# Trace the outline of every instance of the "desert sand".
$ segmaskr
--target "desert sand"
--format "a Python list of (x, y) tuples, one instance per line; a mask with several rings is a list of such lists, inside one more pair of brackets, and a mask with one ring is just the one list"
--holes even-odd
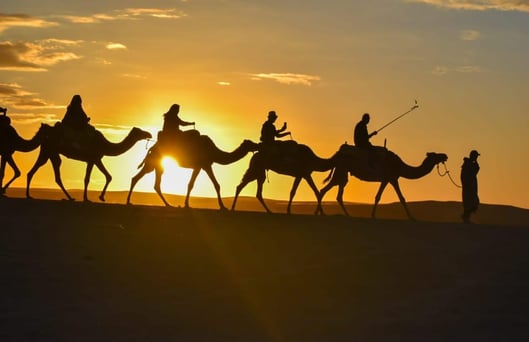
[[(529, 334), (529, 209), (483, 204), (471, 225), (459, 223), (460, 202), (429, 202), (409, 203), (417, 222), (408, 221), (399, 203), (382, 205), (377, 220), (369, 219), (370, 205), (348, 203), (352, 217), (344, 217), (333, 202), (326, 203), (327, 216), (313, 216), (314, 203), (296, 203), (293, 216), (284, 214), (285, 202), (268, 200), (276, 214), (265, 214), (255, 198), (242, 198), (240, 210), (224, 212), (216, 209), (216, 200), (191, 198), (192, 209), (168, 208), (153, 204), (152, 194), (135, 194), (132, 205), (123, 205), (126, 193), (109, 193), (107, 203), (65, 202), (57, 191), (34, 191), (35, 200), (25, 200), (16, 189), (0, 200), (0, 267), (2, 274), (0, 285), (0, 341), (526, 341)], [(171, 196), (167, 199), (176, 205), (183, 203), (181, 197)]]

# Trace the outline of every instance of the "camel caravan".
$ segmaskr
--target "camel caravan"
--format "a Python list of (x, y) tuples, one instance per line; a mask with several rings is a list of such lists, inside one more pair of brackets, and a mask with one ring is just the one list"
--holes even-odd
[[(286, 122), (279, 130), (274, 126), (278, 116), (275, 111), (270, 111), (267, 119), (262, 126), (259, 144), (245, 138), (234, 151), (226, 152), (217, 147), (211, 138), (194, 129), (180, 130), (186, 126), (194, 126), (194, 122), (183, 121), (179, 116), (180, 106), (174, 103), (164, 115), (163, 128), (158, 133), (157, 139), (138, 167), (139, 172), (132, 177), (126, 203), (130, 205), (134, 187), (141, 178), (154, 171), (155, 175), (154, 189), (166, 206), (170, 207), (161, 190), (161, 182), (164, 170), (161, 161), (166, 155), (174, 158), (181, 167), (193, 170), (187, 188), (184, 206), (189, 209), (189, 199), (197, 177), (203, 169), (214, 185), (220, 209), (226, 210), (220, 191), (220, 185), (215, 176), (212, 167), (214, 163), (225, 165), (239, 161), (249, 153), (253, 153), (249, 165), (236, 189), (231, 210), (235, 210), (239, 194), (250, 182), (257, 181), (256, 197), (267, 212), (271, 213), (263, 198), (262, 193), (267, 171), (294, 177), (286, 212), (291, 214), (291, 206), (300, 182), (304, 179), (313, 191), (317, 202), (316, 214), (324, 214), (322, 201), (326, 193), (334, 187), (338, 186), (337, 200), (345, 215), (349, 215), (343, 201), (343, 194), (350, 175), (363, 181), (380, 183), (371, 215), (375, 218), (377, 206), (387, 185), (392, 185), (409, 218), (413, 219), (399, 185), (399, 178), (418, 179), (430, 173), (436, 165), (447, 161), (447, 154), (429, 152), (419, 166), (411, 166), (402, 161), (399, 156), (384, 147), (372, 145), (369, 140), (377, 131), (368, 133), (369, 114), (365, 113), (354, 129), (354, 145), (343, 144), (330, 158), (322, 158), (316, 155), (309, 146), (290, 140), (277, 140), (289, 135)], [(7, 109), (0, 108), (0, 167), (0, 197), (5, 196), (6, 190), (21, 174), (13, 158), (15, 152), (29, 152), (41, 147), (37, 159), (27, 175), (26, 196), (30, 200), (31, 180), (37, 171), (49, 160), (53, 166), (55, 181), (69, 201), (73, 199), (63, 185), (61, 177), (61, 156), (86, 163), (83, 200), (88, 201), (88, 186), (94, 165), (105, 175), (105, 183), (98, 200), (105, 201), (105, 194), (112, 177), (102, 162), (103, 156), (119, 156), (131, 149), (137, 142), (153, 138), (150, 133), (134, 126), (121, 142), (111, 142), (99, 131), (89, 123), (90, 119), (83, 109), (81, 96), (74, 94), (63, 119), (52, 126), (43, 123), (33, 137), (27, 140), (19, 136), (7, 115)], [(330, 173), (319, 190), (312, 177), (313, 171)], [(13, 169), (13, 176), (7, 183), (3, 183), (6, 165)], [(410, 110), (393, 120), (388, 125), (418, 107), (416, 103)]]

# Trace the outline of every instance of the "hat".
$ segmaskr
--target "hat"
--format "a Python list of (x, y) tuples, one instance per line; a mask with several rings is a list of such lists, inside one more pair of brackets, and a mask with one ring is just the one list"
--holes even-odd
[(473, 158), (478, 157), (476, 156), (480, 156), (480, 155), (477, 150), (472, 150), (470, 153), (470, 157)]
[(270, 111), (268, 114), (268, 118), (277, 118), (277, 115), (275, 111)]

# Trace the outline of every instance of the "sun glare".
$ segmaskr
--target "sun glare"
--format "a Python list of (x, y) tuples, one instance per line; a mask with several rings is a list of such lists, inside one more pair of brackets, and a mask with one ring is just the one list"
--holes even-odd
[(187, 189), (187, 185), (191, 175), (192, 169), (181, 168), (173, 158), (169, 157), (164, 157), (161, 162), (162, 166), (164, 169), (164, 174), (162, 180), (162, 187), (164, 192), (176, 194), (185, 194)]

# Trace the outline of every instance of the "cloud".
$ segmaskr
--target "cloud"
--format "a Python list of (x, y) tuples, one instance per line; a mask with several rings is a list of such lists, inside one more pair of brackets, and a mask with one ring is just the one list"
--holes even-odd
[(15, 83), (0, 83), (0, 101), (3, 107), (12, 108), (22, 110), (52, 109), (61, 109), (65, 107), (64, 105), (57, 105), (51, 104), (40, 98), (34, 93), (24, 89), (23, 87)]
[(224, 81), (221, 81), (217, 82), (218, 85), (223, 86), (230, 86), (231, 84), (230, 82)]
[(108, 43), (106, 46), (107, 49), (110, 50), (126, 50), (127, 48), (126, 46), (120, 43)]
[(250, 75), (252, 79), (256, 80), (269, 79), (274, 80), (282, 84), (293, 85), (300, 85), (311, 86), (312, 82), (321, 80), (319, 76), (307, 75), (303, 74), (283, 73), (260, 73), (258, 74), (252, 74)]
[(20, 14), (6, 14), (0, 13), (0, 33), (10, 28), (15, 27), (27, 27), (42, 28), (55, 26), (59, 25), (58, 23), (49, 21), (42, 19), (32, 17), (28, 15)]
[(55, 122), (59, 120), (55, 114), (43, 113), (8, 113), (9, 117), (11, 118), (11, 122), (16, 125), (27, 125), (45, 122), (47, 123), (51, 123)]
[(149, 17), (167, 19), (179, 19), (188, 15), (183, 12), (175, 9), (139, 8), (128, 8), (123, 10), (117, 10), (111, 13), (102, 13), (86, 16), (76, 16), (64, 15), (59, 17), (72, 23), (81, 24), (91, 24), (117, 20), (136, 20), (145, 17)]
[(473, 30), (465, 30), (460, 32), (460, 36), (461, 40), (468, 41), (473, 41), (479, 39), (481, 35), (479, 31)]
[(461, 10), (471, 10), (482, 11), (489, 10), (514, 11), (529, 12), (529, 1), (525, 0), (403, 0), (407, 2), (418, 3), (422, 3), (442, 8), (456, 9)]
[(122, 136), (127, 134), (132, 128), (133, 127), (127, 126), (116, 125), (106, 124), (94, 124), (94, 127), (98, 130), (105, 135), (113, 135)]
[(62, 61), (66, 61), (80, 59), (81, 57), (74, 53), (60, 50), (64, 49), (64, 45), (72, 45), (74, 41), (48, 39), (48, 40), (39, 41), (34, 43), (30, 42), (19, 42), (15, 43), (7, 41), (0, 43), (0, 70), (31, 71), (47, 71), (46, 67), (53, 65)]
[(437, 66), (432, 70), (432, 74), (436, 76), (441, 76), (445, 75), (450, 72), (467, 73), (480, 73), (484, 71), (481, 67), (472, 65), (467, 65), (465, 66), (461, 66), (450, 68), (451, 67), (441, 66)]

